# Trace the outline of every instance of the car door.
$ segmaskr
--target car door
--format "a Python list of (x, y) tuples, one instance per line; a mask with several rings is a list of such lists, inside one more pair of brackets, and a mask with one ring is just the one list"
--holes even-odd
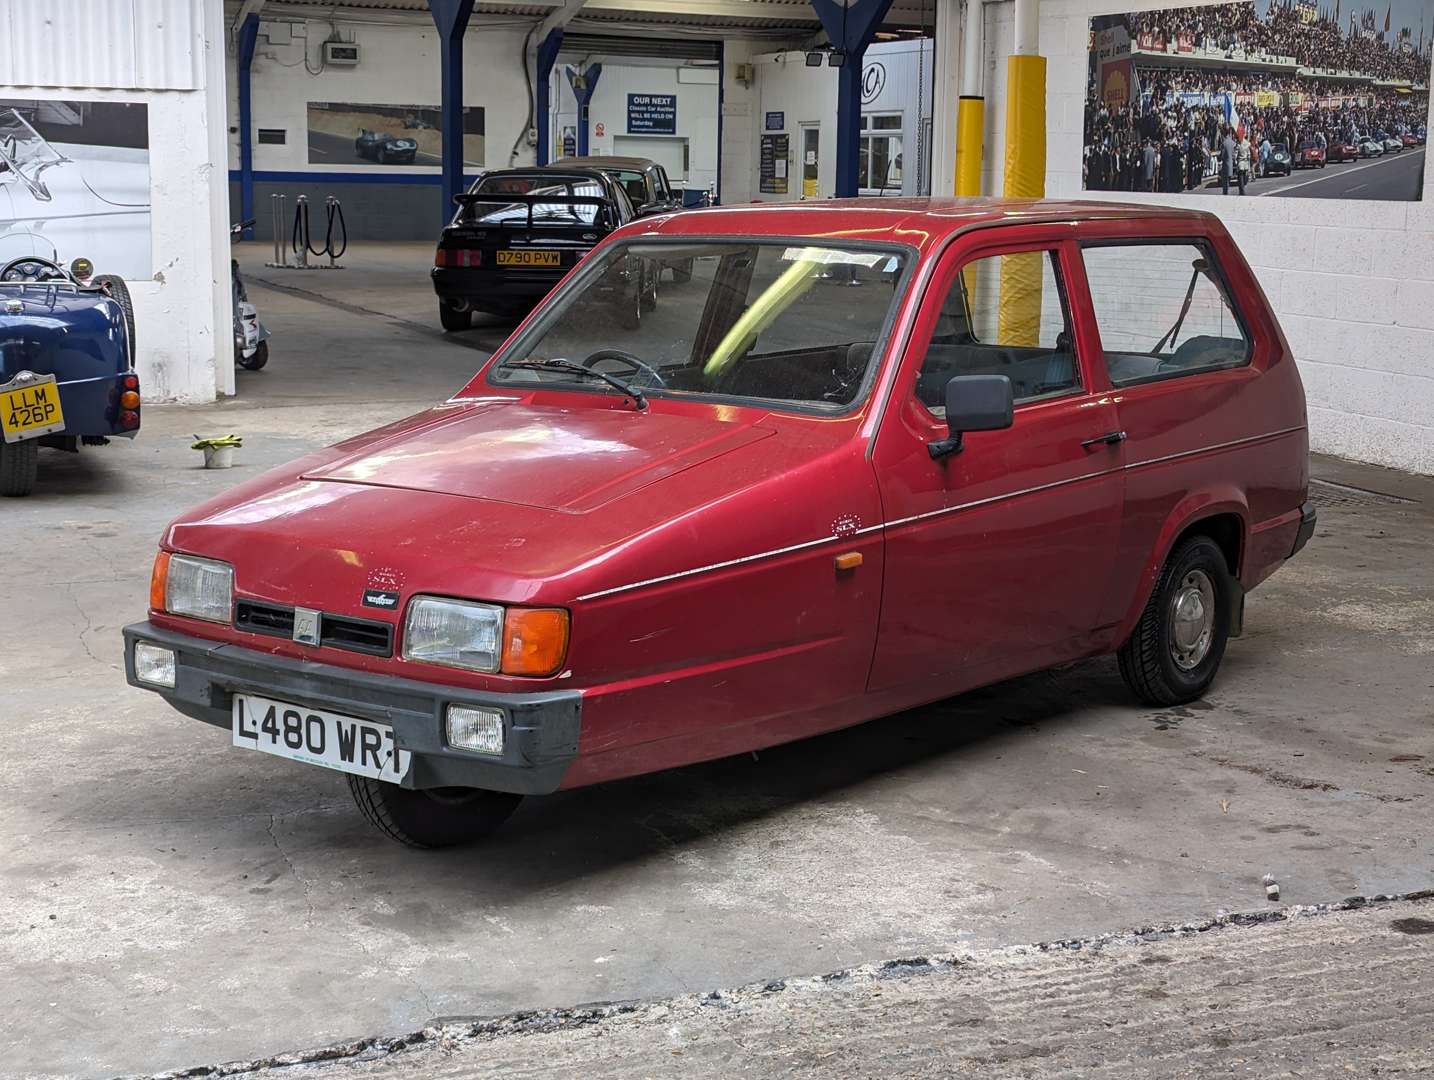
[[(940, 262), (927, 291), (874, 445), (873, 460), (882, 496), (887, 553), (878, 639), (869, 685), (872, 692), (919, 686), (935, 697), (1096, 651), (1103, 645), (1101, 599), (1112, 565), (1122, 518), (1124, 452), (1114, 407), (1089, 359), (1097, 352), (1089, 319), (1079, 315), (1085, 288), (1080, 259), (1065, 225), (1000, 229), (1003, 240), (959, 242)], [(943, 418), (945, 382), (954, 375), (995, 373), (1011, 377), (1015, 401), (1011, 428), (967, 433), (961, 451), (934, 460), (927, 445), (948, 435)]]

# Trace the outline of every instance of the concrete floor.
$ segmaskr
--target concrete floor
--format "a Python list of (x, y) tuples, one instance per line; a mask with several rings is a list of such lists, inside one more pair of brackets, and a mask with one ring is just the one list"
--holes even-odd
[[(44, 452), (37, 495), (0, 506), (6, 564), (0, 594), (9, 632), (0, 660), (0, 712), (8, 737), (0, 768), (0, 1074), (101, 1075), (236, 1059), (421, 1026), (431, 1018), (700, 991), (903, 956), (1070, 937), (1265, 906), (1261, 874), (1274, 873), (1289, 904), (1434, 886), (1434, 676), (1434, 482), (1325, 461), (1315, 468), (1333, 481), (1414, 499), (1401, 503), (1322, 486), (1322, 526), (1304, 555), (1250, 597), (1246, 636), (1231, 646), (1221, 678), (1201, 706), (1155, 712), (1133, 704), (1109, 661), (1044, 673), (799, 745), (526, 803), (489, 845), (426, 855), (393, 846), (360, 820), (338, 775), (231, 749), (223, 732), (190, 721), (122, 682), (119, 626), (142, 616), (149, 566), (162, 525), (180, 509), (300, 452), (417, 409), (461, 386), (501, 326), (442, 341), (421, 279), (427, 246), (394, 253), (412, 272), (383, 270), (378, 251), (357, 249), (349, 270), (277, 277), (288, 292), (253, 284), (254, 298), (275, 334), (269, 369), (239, 374), (240, 398), (207, 408), (149, 408), (140, 440), (75, 457)], [(199, 470), (190, 434), (243, 433), (240, 466), (228, 473)]]

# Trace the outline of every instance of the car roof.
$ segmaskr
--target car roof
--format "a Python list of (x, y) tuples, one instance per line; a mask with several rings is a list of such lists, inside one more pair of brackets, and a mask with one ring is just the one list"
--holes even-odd
[(1218, 229), (1218, 219), (1210, 212), (1161, 206), (1087, 200), (921, 197), (871, 197), (702, 208), (643, 219), (634, 227), (641, 232), (663, 235), (707, 235), (778, 236), (897, 243), (928, 249), (952, 234), (990, 225), (1048, 222), (1145, 219), (1190, 222), (1199, 233)]
[(644, 171), (657, 163), (651, 159), (637, 157), (589, 155), (585, 156), (568, 156), (560, 158), (553, 162), (551, 166), (570, 167), (574, 166), (595, 169), (622, 168)]

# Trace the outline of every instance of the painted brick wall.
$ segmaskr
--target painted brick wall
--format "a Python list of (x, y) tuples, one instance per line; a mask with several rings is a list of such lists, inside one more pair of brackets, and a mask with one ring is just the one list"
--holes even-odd
[[(1149, 195), (1089, 193), (1086, 197), (1136, 199), (1193, 206), (1217, 213), (1240, 245), (1275, 308), (1297, 358), (1307, 391), (1312, 450), (1434, 475), (1434, 177), (1426, 171), (1423, 201), (1407, 203), (1267, 197)], [(1169, 7), (1183, 4), (1117, 4), (1087, 0), (1042, 0), (1040, 51), (1048, 58), (1048, 195), (1081, 196), (1080, 166), (1089, 16), (1141, 7)], [(992, 4), (987, 7), (987, 191), (1000, 192), (1003, 151), (1005, 59), (1011, 48), (1011, 4)]]

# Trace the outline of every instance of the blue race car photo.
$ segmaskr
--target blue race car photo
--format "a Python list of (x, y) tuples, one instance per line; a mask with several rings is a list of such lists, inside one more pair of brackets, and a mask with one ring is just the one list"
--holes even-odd
[(383, 164), (413, 164), (417, 151), (417, 143), (414, 139), (400, 137), (367, 129), (363, 129), (355, 139), (354, 148), (357, 156)]
[(76, 259), (68, 269), (49, 259), (27, 255), (0, 266), (0, 497), (30, 495), (38, 475), (38, 448), (44, 446), (70, 451), (105, 444), (113, 437), (132, 438), (140, 429), (141, 395), (133, 360), (134, 324), (129, 292), (122, 279), (107, 274), (92, 278), (90, 260)]

